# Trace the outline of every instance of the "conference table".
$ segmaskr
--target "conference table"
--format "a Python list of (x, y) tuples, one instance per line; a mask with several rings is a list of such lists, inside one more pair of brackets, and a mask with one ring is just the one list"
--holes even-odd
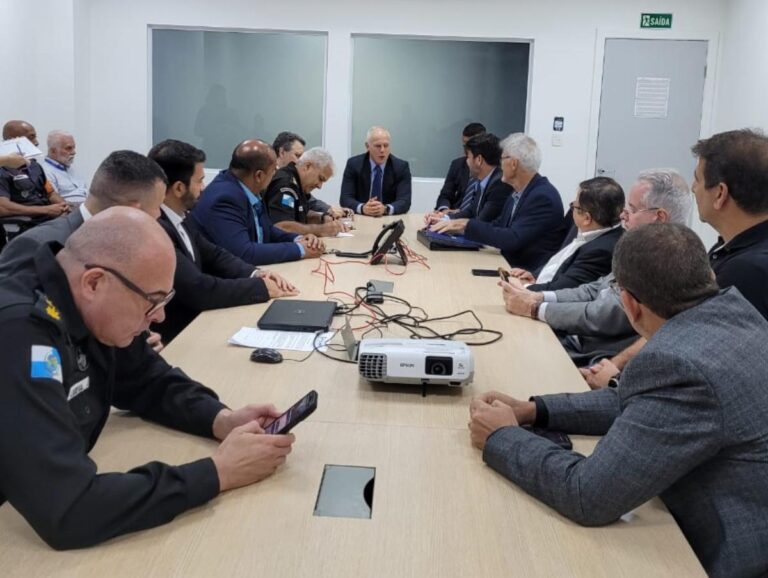
[[(531, 497), (485, 465), (479, 451), (471, 445), (467, 427), (471, 398), (493, 388), (523, 399), (537, 393), (585, 391), (585, 383), (545, 323), (506, 314), (496, 278), (472, 276), (472, 268), (494, 269), (506, 264), (497, 251), (489, 248), (474, 252), (430, 251), (415, 239), (423, 217), (406, 214), (404, 239), (411, 251), (423, 257), (402, 267), (393, 256), (385, 264), (371, 265), (364, 259), (343, 259), (334, 255), (269, 267), (299, 285), (301, 299), (353, 301), (349, 294), (372, 279), (394, 281), (393, 294), (436, 318), (472, 309), (485, 327), (504, 333), (497, 343), (474, 347), (475, 380), (466, 387), (429, 386), (424, 397), (419, 386), (370, 383), (359, 376), (357, 366), (313, 354), (284, 351), (285, 362), (274, 365), (252, 363), (249, 349), (228, 344), (228, 339), (242, 327), (254, 327), (267, 304), (211, 311), (202, 314), (162, 352), (166, 359), (216, 391), (230, 408), (264, 401), (286, 409), (313, 388), (318, 392), (318, 410), (295, 428), (296, 441), (286, 463), (263, 482), (224, 494), (164, 526), (114, 539), (95, 548), (57, 553), (46, 546), (8, 503), (0, 509), (0, 572), (3, 576), (110, 577), (297, 576), (349, 577), (642, 576), (654, 575), (703, 576), (704, 572), (672, 516), (656, 498), (611, 525), (599, 528), (582, 528)], [(91, 454), (101, 472), (120, 471), (154, 460), (178, 465), (210, 455), (217, 443), (164, 428), (116, 410)], [(375, 467), (375, 483), (370, 519), (317, 516), (313, 514), (324, 468), (326, 464)], [(353, 237), (326, 239), (327, 247), (348, 251), (369, 250), (378, 230), (397, 217), (355, 218)], [(466, 314), (431, 326), (447, 333), (476, 323)], [(597, 440), (573, 435), (574, 450), (589, 455)], [(384, 337), (407, 337), (403, 328), (391, 323), (381, 331)], [(359, 340), (367, 322), (363, 316), (350, 320)], [(380, 306), (389, 314), (405, 311), (404, 305), (387, 301)], [(466, 341), (483, 341), (489, 335), (470, 335)], [(326, 353), (339, 358), (345, 355), (333, 346)], [(334, 329), (345, 323), (337, 316)]]

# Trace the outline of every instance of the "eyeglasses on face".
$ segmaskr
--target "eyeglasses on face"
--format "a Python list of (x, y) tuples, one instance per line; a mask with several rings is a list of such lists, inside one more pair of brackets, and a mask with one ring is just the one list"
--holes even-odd
[(589, 212), (581, 207), (582, 206), (577, 205), (575, 201), (573, 201), (569, 203), (570, 208), (584, 213), (588, 213)]
[(633, 215), (644, 212), (649, 211), (655, 211), (661, 209), (658, 207), (651, 207), (643, 209), (636, 209), (630, 206), (625, 206), (623, 210), (622, 209), (622, 214)]
[(171, 289), (168, 293), (158, 291), (147, 293), (116, 270), (105, 266), (94, 264), (84, 264), (86, 270), (97, 268), (101, 269), (113, 275), (127, 288), (140, 296), (150, 303), (151, 305), (144, 315), (149, 317), (168, 304), (175, 295), (175, 289)]

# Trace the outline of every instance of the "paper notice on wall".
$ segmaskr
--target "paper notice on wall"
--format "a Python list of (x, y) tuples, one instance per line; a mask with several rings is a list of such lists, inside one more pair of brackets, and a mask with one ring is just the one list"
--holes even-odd
[(638, 77), (636, 81), (636, 86), (634, 106), (634, 116), (638, 118), (667, 118), (668, 112), (671, 78), (649, 77)]

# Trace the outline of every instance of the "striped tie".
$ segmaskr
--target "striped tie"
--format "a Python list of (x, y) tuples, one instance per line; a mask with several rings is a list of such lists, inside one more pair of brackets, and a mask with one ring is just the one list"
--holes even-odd
[(480, 181), (473, 178), (468, 185), (467, 189), (465, 193), (459, 208), (460, 211), (465, 211), (469, 209), (474, 202), (476, 194), (479, 189), (480, 185)]

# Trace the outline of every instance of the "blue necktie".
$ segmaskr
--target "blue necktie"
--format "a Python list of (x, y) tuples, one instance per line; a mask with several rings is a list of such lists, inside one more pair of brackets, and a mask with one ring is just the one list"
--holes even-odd
[(376, 165), (374, 169), (372, 186), (370, 198), (382, 201), (382, 170), (380, 166)]
[(507, 223), (508, 228), (511, 224), (519, 201), (520, 195), (519, 193), (514, 193), (511, 197), (512, 206), (510, 212)]
[(480, 181), (473, 178), (468, 185), (463, 197), (459, 209), (460, 211), (464, 211), (469, 209), (472, 205), (474, 201), (480, 186)]
[(262, 213), (263, 207), (262, 203), (257, 199), (257, 202), (253, 203), (254, 214), (255, 218), (255, 223), (257, 231), (257, 243), (263, 243), (263, 230), (261, 225), (260, 218)]

